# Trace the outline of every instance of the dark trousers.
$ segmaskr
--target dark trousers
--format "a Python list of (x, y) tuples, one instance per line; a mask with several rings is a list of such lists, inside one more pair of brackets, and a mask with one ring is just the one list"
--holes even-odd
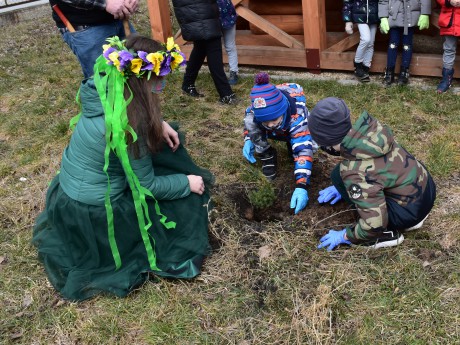
[(228, 80), (225, 74), (223, 65), (222, 48), (221, 38), (214, 38), (207, 40), (199, 40), (193, 42), (193, 48), (189, 60), (188, 60), (183, 82), (183, 87), (187, 87), (195, 84), (199, 71), (204, 62), (205, 58), (207, 59), (207, 64), (216, 88), (221, 98), (232, 94), (233, 92), (228, 82)]
[[(407, 229), (421, 222), (429, 213), (433, 207), (436, 196), (436, 187), (433, 180), (428, 173), (428, 181), (424, 192), (415, 200), (411, 203), (404, 206), (398, 204), (394, 199), (386, 197), (387, 210), (388, 216), (388, 222), (387, 229), (391, 231), (394, 230), (402, 230)], [(350, 199), (340, 174), (340, 164), (337, 164), (331, 174), (331, 179), (333, 184), (341, 195), (343, 200), (351, 204), (354, 204)]]
[(395, 28), (391, 28), (389, 32), (389, 44), (387, 54), (387, 68), (391, 69), (395, 67), (398, 53), (398, 49), (402, 39), (402, 56), (401, 66), (404, 68), (409, 68), (411, 62), (413, 49), (413, 41), (414, 27), (408, 28), (408, 35), (403, 35), (404, 29), (403, 27), (399, 27)]

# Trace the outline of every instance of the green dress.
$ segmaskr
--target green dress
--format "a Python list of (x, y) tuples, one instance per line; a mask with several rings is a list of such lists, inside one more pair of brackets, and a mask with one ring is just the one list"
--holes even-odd
[[(33, 244), (38, 248), (38, 255), (52, 284), (67, 300), (83, 300), (100, 293), (109, 293), (119, 296), (125, 296), (132, 290), (147, 280), (151, 270), (143, 240), (141, 236), (131, 191), (126, 181), (122, 167), (115, 155), (111, 155), (109, 169), (115, 236), (122, 264), (120, 268), (116, 269), (109, 243), (106, 209), (104, 203), (104, 196), (107, 190), (107, 177), (102, 170), (104, 162), (103, 151), (105, 147), (103, 112), (93, 82), (84, 81), (80, 90), (82, 105), (82, 115), (75, 129), (70, 142), (63, 155), (60, 172), (52, 181), (47, 192), (45, 210), (38, 216), (33, 233)], [(133, 160), (132, 165), (142, 185), (151, 190), (157, 200), (162, 213), (171, 221), (176, 222), (176, 228), (166, 229), (161, 223), (155, 209), (155, 201), (152, 197), (147, 199), (152, 225), (149, 232), (156, 256), (156, 264), (161, 271), (153, 271), (158, 276), (180, 278), (192, 278), (199, 274), (204, 258), (209, 251), (208, 233), (209, 189), (213, 178), (210, 172), (196, 166), (182, 144), (175, 153), (165, 145), (163, 150), (155, 155), (145, 155), (140, 159)], [(203, 196), (190, 192), (186, 175), (203, 175), (207, 188)]]

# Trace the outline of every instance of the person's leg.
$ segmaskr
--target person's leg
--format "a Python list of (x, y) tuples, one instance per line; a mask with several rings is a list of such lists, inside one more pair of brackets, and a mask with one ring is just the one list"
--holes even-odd
[(368, 25), (369, 34), (369, 38), (367, 46), (365, 50), (364, 56), (363, 59), (363, 65), (369, 68), (371, 65), (374, 52), (374, 46), (375, 38), (377, 30), (377, 24), (372, 24)]
[(214, 38), (205, 41), (205, 47), (208, 67), (210, 71), (213, 81), (221, 99), (224, 97), (234, 94), (229, 84), (223, 68), (221, 38)]
[(355, 62), (360, 63), (364, 63), (365, 61), (366, 51), (367, 53), (368, 46), (371, 42), (371, 33), (370, 28), (368, 24), (358, 24), (358, 28), (360, 35), (360, 41), (356, 51), (355, 58)]
[(391, 28), (389, 31), (389, 42), (387, 52), (387, 64), (384, 77), (384, 84), (389, 87), (394, 81), (394, 73), (395, 67), (398, 51), (398, 47), (400, 43), (400, 37), (402, 32), (401, 28)]
[(409, 69), (412, 57), (413, 49), (413, 40), (414, 28), (408, 28), (408, 34), (402, 36), (402, 60), (398, 82), (399, 85), (407, 85), (409, 81)]
[(186, 88), (191, 86), (195, 87), (195, 82), (197, 78), (199, 70), (203, 64), (206, 57), (206, 41), (200, 40), (193, 42), (193, 48), (190, 54), (189, 60), (187, 62), (186, 68), (184, 76), (182, 88)]
[(109, 37), (115, 36), (119, 34), (117, 23), (110, 23), (110, 24), (94, 26), (89, 26), (85, 29), (72, 32), (67, 31), (62, 34), (64, 40), (69, 46), (77, 58), (81, 66), (85, 79), (93, 75), (93, 68), (96, 60), (103, 51), (102, 45), (106, 44), (106, 39)]
[(445, 38), (443, 46), (443, 60), (442, 79), (437, 88), (437, 92), (440, 93), (446, 92), (451, 86), (454, 72), (454, 64), (456, 55), (456, 51), (458, 39), (459, 38), (455, 36), (447, 35)]
[(229, 84), (232, 85), (236, 84), (238, 80), (238, 60), (237, 49), (235, 40), (236, 34), (236, 24), (234, 26), (228, 29), (223, 29), (223, 35), (224, 45), (228, 56), (229, 70), (230, 68), (229, 79)]

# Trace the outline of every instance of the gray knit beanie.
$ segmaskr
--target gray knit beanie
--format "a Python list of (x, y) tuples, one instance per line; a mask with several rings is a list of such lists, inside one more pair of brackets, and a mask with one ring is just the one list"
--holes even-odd
[(308, 126), (313, 139), (319, 146), (333, 146), (340, 143), (351, 128), (350, 111), (345, 102), (341, 99), (333, 97), (329, 97), (319, 101), (310, 113), (308, 120)]

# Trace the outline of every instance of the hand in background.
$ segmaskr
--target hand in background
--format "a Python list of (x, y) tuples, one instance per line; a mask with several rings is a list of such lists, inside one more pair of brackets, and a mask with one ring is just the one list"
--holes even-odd
[(180, 144), (178, 133), (165, 121), (162, 122), (163, 130), (163, 139), (172, 150), (173, 152), (177, 150), (177, 149)]
[(428, 15), (420, 15), (419, 17), (418, 24), (417, 24), (420, 30), (428, 29), (429, 27), (430, 19)]
[(129, 17), (130, 13), (129, 9), (126, 7), (125, 2), (124, 0), (106, 0), (106, 11), (114, 16), (115, 19), (124, 19), (128, 17)]
[(189, 184), (191, 192), (201, 195), (203, 194), (205, 190), (205, 186), (203, 180), (204, 179), (200, 176), (194, 175), (187, 175), (188, 181), (189, 179)]
[(380, 23), (380, 29), (381, 33), (386, 34), (389, 32), (389, 25), (388, 18), (381, 18)]
[(351, 22), (346, 22), (345, 27), (345, 29), (346, 33), (350, 35), (353, 34), (353, 23)]
[(134, 14), (137, 10), (139, 6), (139, 0), (125, 0), (125, 5), (128, 10), (129, 10), (130, 14), (130, 15)]

